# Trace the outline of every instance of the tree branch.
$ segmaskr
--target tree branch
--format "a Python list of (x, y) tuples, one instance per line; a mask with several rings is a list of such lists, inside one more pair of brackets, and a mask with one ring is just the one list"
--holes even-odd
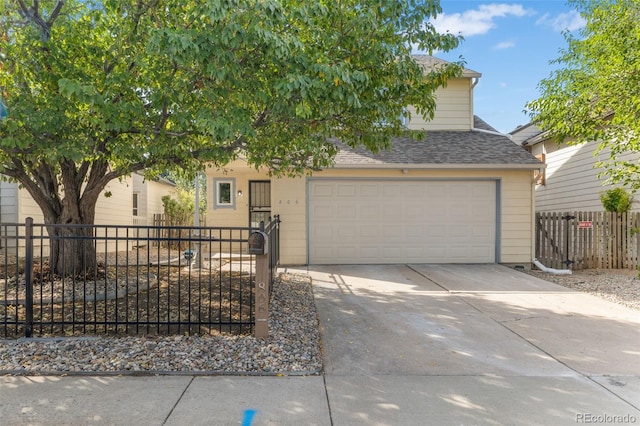
[[(3, 170), (3, 174), (15, 179), (24, 187), (41, 209), (46, 218), (54, 218), (61, 209), (60, 201), (57, 192), (57, 185), (49, 167), (42, 165), (35, 167), (30, 164), (25, 165), (23, 162), (16, 158), (12, 158), (13, 167)], [(37, 177), (41, 179), (32, 179)], [(26, 172), (30, 170), (33, 172)]]
[(17, 0), (21, 10), (21, 14), (30, 22), (40, 29), (42, 41), (49, 41), (51, 34), (51, 28), (55, 20), (59, 15), (64, 4), (63, 0), (58, 1), (48, 20), (46, 22), (40, 14), (39, 9), (39, 0), (34, 0), (32, 6), (28, 7), (23, 0)]
[(59, 14), (64, 4), (64, 1), (58, 1), (48, 20), (47, 19), (47, 24), (50, 28)]

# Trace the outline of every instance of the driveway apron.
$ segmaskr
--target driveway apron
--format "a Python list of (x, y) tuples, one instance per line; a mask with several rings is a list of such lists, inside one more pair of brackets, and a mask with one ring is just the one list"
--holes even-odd
[(640, 421), (640, 313), (591, 296), (575, 292), (506, 267), (495, 265), (332, 265), (310, 267), (321, 328), (327, 392), (334, 424), (575, 424), (592, 416), (631, 416)]

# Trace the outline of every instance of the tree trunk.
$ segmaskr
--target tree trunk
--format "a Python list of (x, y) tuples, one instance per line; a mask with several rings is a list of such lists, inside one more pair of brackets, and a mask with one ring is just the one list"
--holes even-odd
[[(14, 178), (23, 185), (41, 209), (50, 240), (50, 259), (49, 266), (53, 274), (61, 276), (77, 276), (95, 273), (97, 261), (94, 221), (97, 201), (108, 182), (121, 176), (123, 172), (110, 171), (107, 161), (97, 160), (90, 162), (86, 161), (78, 164), (70, 160), (63, 159), (55, 165), (44, 162), (35, 165), (14, 160), (14, 168), (5, 170), (5, 174)], [(139, 170), (141, 167), (128, 170), (131, 172)]]
[(93, 224), (94, 220), (95, 205), (91, 206), (72, 206), (67, 207), (67, 203), (63, 203), (63, 208), (61, 214), (52, 220), (45, 220), (46, 225), (50, 240), (50, 265), (52, 273), (61, 276), (84, 276), (93, 274), (96, 267), (96, 244)]

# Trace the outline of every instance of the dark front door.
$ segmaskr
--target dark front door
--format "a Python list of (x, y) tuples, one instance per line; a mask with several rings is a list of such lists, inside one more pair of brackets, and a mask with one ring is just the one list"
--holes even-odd
[(271, 204), (270, 181), (249, 181), (249, 225), (252, 227), (259, 227), (260, 222), (263, 221), (267, 223), (271, 213)]

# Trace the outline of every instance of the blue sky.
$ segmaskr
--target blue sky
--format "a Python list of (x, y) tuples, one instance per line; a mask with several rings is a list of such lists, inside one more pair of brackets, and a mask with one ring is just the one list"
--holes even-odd
[(538, 97), (537, 86), (540, 80), (549, 76), (552, 66), (548, 63), (559, 56), (559, 50), (567, 45), (561, 31), (568, 29), (574, 33), (584, 26), (584, 20), (562, 0), (530, 0), (510, 2), (473, 1), (467, 0), (440, 0), (443, 11), (433, 22), (439, 32), (450, 32), (463, 35), (465, 39), (457, 49), (448, 53), (438, 52), (433, 55), (446, 60), (457, 60), (461, 55), (466, 61), (466, 67), (483, 74), (474, 91), (474, 112), (499, 131), (508, 132), (529, 121), (528, 116), (523, 111), (525, 103)]

